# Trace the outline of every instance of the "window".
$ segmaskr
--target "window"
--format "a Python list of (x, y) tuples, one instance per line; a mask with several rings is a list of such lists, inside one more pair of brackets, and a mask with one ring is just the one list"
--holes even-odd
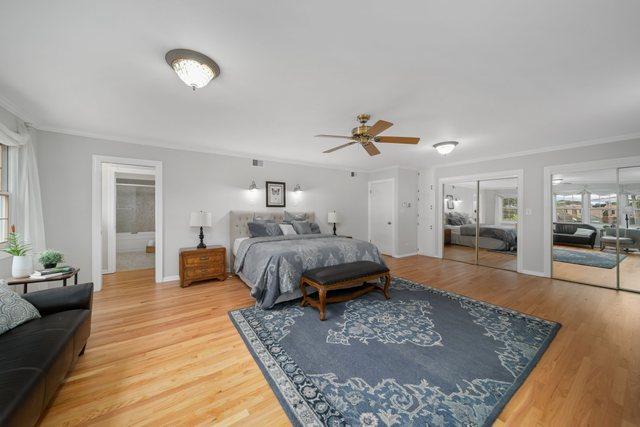
[(556, 215), (555, 222), (582, 222), (582, 193), (577, 193), (575, 194), (558, 194), (554, 195), (555, 201)]
[(617, 194), (606, 194), (602, 195), (593, 193), (590, 196), (590, 202), (589, 211), (591, 224), (615, 224), (617, 219)]
[(0, 156), (1, 160), (0, 165), (0, 244), (6, 243), (9, 230), (9, 203), (8, 180), (8, 147), (0, 144)]
[(502, 210), (502, 219), (501, 217), (502, 222), (517, 222), (518, 218), (518, 203), (516, 197), (503, 197), (501, 202)]

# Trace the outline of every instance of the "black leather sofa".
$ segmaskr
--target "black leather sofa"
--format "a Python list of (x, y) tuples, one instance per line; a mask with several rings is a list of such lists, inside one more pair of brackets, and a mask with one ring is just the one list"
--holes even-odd
[(84, 351), (90, 332), (93, 289), (93, 284), (89, 283), (34, 292), (25, 294), (24, 298), (38, 309), (42, 317), (27, 322), (5, 333), (0, 336), (0, 426), (34, 426), (42, 413), (47, 407), (67, 373)]
[[(583, 245), (589, 245), (593, 250), (597, 234), (597, 229), (593, 226), (589, 224), (579, 223), (554, 223), (553, 242), (556, 243), (563, 243)], [(591, 234), (587, 236), (574, 234), (578, 228), (581, 228), (593, 230)]]

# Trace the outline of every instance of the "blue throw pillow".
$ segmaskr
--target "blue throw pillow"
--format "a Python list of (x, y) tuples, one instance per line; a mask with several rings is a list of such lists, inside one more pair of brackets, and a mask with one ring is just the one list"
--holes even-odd
[(318, 224), (314, 222), (311, 222), (310, 225), (311, 233), (314, 234), (321, 234), (321, 232), (320, 228)]
[(312, 229), (311, 231), (310, 223), (306, 221), (293, 221), (292, 224), (297, 234), (312, 234)]
[(257, 222), (248, 222), (247, 224), (249, 231), (250, 237), (264, 237), (282, 235), (282, 232), (279, 226), (274, 222)]

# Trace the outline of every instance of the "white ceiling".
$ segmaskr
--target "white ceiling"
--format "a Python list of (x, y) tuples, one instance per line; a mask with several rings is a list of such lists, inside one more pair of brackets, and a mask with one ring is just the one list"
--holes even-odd
[[(357, 168), (369, 170), (394, 165), (418, 168), (640, 132), (640, 2), (634, 0), (448, 1), (338, 1), (308, 2), (285, 0), (272, 2), (252, 0), (92, 1), (13, 0), (0, 2), (0, 95), (41, 128), (98, 135), (137, 142)], [(319, 152), (339, 144), (340, 140), (314, 139), (315, 133), (347, 133), (361, 111), (397, 124), (385, 134), (422, 137), (419, 146), (379, 145), (383, 155), (371, 158), (357, 145), (326, 156)], [(174, 47), (198, 50), (218, 61), (223, 73), (207, 87), (193, 94), (164, 63), (164, 53)], [(443, 159), (431, 147), (432, 143), (452, 139), (462, 142), (455, 152)]]

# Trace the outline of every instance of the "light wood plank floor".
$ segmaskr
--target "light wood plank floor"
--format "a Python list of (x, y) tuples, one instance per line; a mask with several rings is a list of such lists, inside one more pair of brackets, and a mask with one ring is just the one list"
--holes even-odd
[[(480, 248), (478, 252), (478, 264), (480, 265), (514, 271), (517, 271), (517, 254), (505, 253), (497, 251), (492, 251)], [(458, 261), (475, 264), (476, 260), (475, 248), (461, 245), (451, 244), (446, 244), (443, 248), (443, 254), (445, 259)]]
[[(86, 352), (68, 378), (42, 421), (43, 425), (95, 424), (100, 425), (197, 425), (202, 424), (287, 425), (288, 421), (277, 400), (227, 316), (227, 310), (252, 305), (247, 288), (236, 278), (181, 288), (175, 283), (156, 285), (153, 281), (153, 270), (117, 273), (106, 278), (103, 291), (95, 295), (92, 333)], [(500, 415), (495, 425), (591, 425), (595, 426), (640, 425), (640, 295), (528, 276), (506, 271), (419, 256), (388, 260), (392, 274), (560, 322), (563, 327), (537, 366)]]
[[(562, 280), (566, 280), (615, 288), (616, 286), (616, 268), (608, 269), (554, 261), (553, 264), (553, 277)], [(620, 262), (620, 288), (640, 291), (640, 252), (634, 251), (630, 251), (621, 253), (627, 257)], [(608, 253), (615, 256), (615, 250), (606, 249), (606, 252), (602, 252), (598, 247), (591, 249), (588, 247), (573, 245), (554, 245), (554, 248), (576, 251), (595, 253)]]

